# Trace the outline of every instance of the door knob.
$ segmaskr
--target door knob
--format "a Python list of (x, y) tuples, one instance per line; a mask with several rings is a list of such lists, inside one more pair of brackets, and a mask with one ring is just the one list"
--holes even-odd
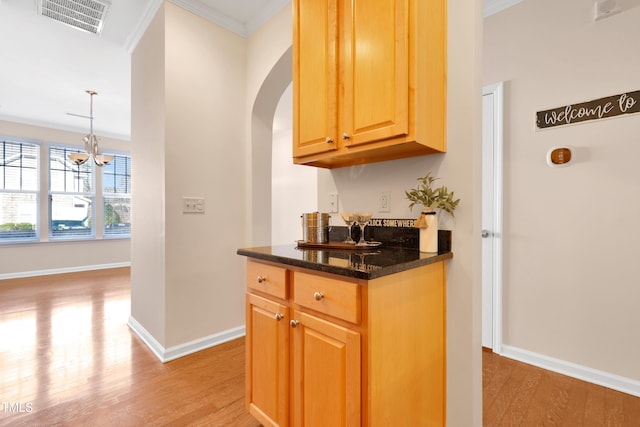
[(482, 232), (482, 238), (486, 238), (490, 237), (492, 233), (487, 230), (483, 229)]

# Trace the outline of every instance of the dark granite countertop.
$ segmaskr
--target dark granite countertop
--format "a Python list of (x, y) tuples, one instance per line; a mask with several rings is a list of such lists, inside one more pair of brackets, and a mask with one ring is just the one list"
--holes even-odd
[(298, 248), (294, 244), (288, 245), (268, 246), (238, 249), (237, 254), (257, 259), (329, 273), (350, 277), (368, 280), (408, 270), (451, 258), (453, 254), (449, 251), (438, 253), (423, 253), (416, 249), (382, 246), (377, 248), (357, 249), (351, 250)]

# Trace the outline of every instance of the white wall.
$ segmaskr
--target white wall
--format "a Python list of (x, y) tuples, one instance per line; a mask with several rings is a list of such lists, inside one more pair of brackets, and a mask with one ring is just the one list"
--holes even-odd
[[(244, 39), (172, 4), (167, 2), (166, 74), (167, 154), (165, 183), (167, 234), (167, 345), (174, 345), (244, 325), (244, 273), (242, 260), (235, 254), (238, 246), (238, 234), (245, 226), (243, 213), (245, 209), (243, 192), (245, 176), (242, 147), (245, 140), (244, 104), (246, 43)], [(205, 215), (186, 215), (182, 213), (182, 198), (186, 196), (204, 197), (207, 202)]]
[(271, 244), (271, 235), (272, 223), (271, 218), (272, 188), (271, 184), (272, 170), (272, 156), (273, 124), (276, 108), (282, 96), (292, 79), (291, 46), (292, 40), (291, 5), (289, 4), (248, 39), (247, 52), (247, 122), (246, 173), (248, 180), (246, 191), (246, 198), (249, 208), (246, 213), (246, 233), (241, 244), (245, 246), (257, 246)]
[[(135, 103), (132, 114), (132, 140), (137, 160), (146, 173), (134, 188), (136, 222), (151, 221), (144, 233), (133, 235), (132, 280), (132, 317), (155, 338), (164, 350), (187, 345), (193, 341), (215, 344), (220, 335), (235, 331), (241, 335), (244, 324), (244, 279), (243, 260), (235, 254), (245, 230), (245, 171), (244, 167), (245, 117), (245, 70), (246, 40), (169, 2), (165, 2), (133, 56)], [(205, 214), (183, 214), (182, 197), (201, 197), (206, 200)]]
[[(592, 21), (593, 2), (581, 0), (540, 0), (525, 2), (485, 20), (483, 84), (505, 81), (504, 184), (504, 282), (503, 339), (507, 352), (530, 352), (529, 356), (542, 356), (638, 381), (640, 377), (640, 341), (636, 338), (640, 325), (637, 304), (640, 299), (638, 250), (640, 206), (640, 168), (636, 165), (640, 155), (640, 115), (627, 116), (560, 127), (536, 132), (534, 112), (640, 89), (640, 61), (638, 41), (640, 37), (640, 7), (597, 22)], [(570, 167), (553, 169), (546, 166), (545, 157), (549, 147), (566, 145), (575, 146), (575, 163)], [(636, 392), (640, 394), (640, 383), (636, 383)]]
[[(18, 277), (117, 266), (127, 265), (130, 261), (130, 239), (98, 239), (89, 241), (46, 242), (0, 245), (0, 277)], [(0, 135), (24, 138), (40, 141), (43, 145), (48, 142), (74, 145), (83, 147), (82, 139), (86, 133), (74, 132), (0, 120)], [(48, 220), (48, 188), (41, 184), (41, 192), (39, 212), (41, 224), (41, 238), (45, 238), (47, 234), (46, 226), (42, 227)], [(107, 149), (129, 151), (129, 141), (100, 137), (101, 151)], [(41, 183), (48, 172), (46, 157), (41, 160)], [(97, 210), (96, 216), (103, 214)], [(97, 235), (102, 235), (98, 229)]]
[(133, 232), (131, 242), (131, 317), (139, 324), (161, 345), (166, 342), (166, 330), (165, 326), (166, 312), (166, 277), (165, 260), (166, 256), (165, 207), (165, 83), (165, 9), (161, 7), (143, 35), (132, 55), (132, 99), (131, 103), (132, 119), (131, 133), (132, 149), (132, 202)]
[(271, 176), (272, 196), (271, 210), (272, 232), (271, 244), (290, 244), (302, 238), (301, 214), (305, 212), (313, 212), (317, 210), (317, 180), (318, 172), (316, 168), (293, 164), (292, 119), (292, 85), (288, 86), (276, 108), (273, 125), (272, 158), (272, 172)]

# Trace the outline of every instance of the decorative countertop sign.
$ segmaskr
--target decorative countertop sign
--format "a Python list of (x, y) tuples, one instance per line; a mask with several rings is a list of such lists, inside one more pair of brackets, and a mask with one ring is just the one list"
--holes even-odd
[(536, 112), (536, 123), (537, 129), (543, 129), (577, 123), (592, 120), (604, 119), (626, 114), (631, 114), (640, 112), (640, 91), (635, 91), (602, 98), (586, 102), (564, 106), (548, 110), (540, 111)]

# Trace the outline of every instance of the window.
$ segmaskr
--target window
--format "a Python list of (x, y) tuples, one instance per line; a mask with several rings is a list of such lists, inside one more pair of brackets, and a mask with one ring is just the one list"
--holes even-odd
[(58, 147), (50, 146), (49, 151), (49, 189), (50, 237), (54, 239), (63, 238), (94, 237), (93, 216), (94, 198), (93, 166), (90, 161), (82, 165), (77, 165), (68, 159), (68, 154), (83, 151), (75, 148)]
[(38, 236), (39, 163), (39, 144), (21, 139), (8, 140), (0, 137), (0, 242), (11, 241), (37, 240)]
[[(131, 234), (131, 157), (126, 153), (112, 154), (113, 160), (103, 167), (97, 167), (91, 159), (81, 166), (68, 159), (70, 153), (84, 153), (84, 147), (9, 136), (0, 136), (0, 244), (14, 244), (27, 242), (100, 239), (105, 238), (129, 238)], [(41, 172), (41, 167), (48, 161), (48, 171)], [(41, 187), (49, 190), (41, 192)]]
[(122, 155), (113, 155), (114, 159), (102, 168), (103, 200), (103, 222), (104, 226), (103, 233), (104, 237), (111, 236), (117, 236), (130, 235), (131, 217), (131, 157)]

